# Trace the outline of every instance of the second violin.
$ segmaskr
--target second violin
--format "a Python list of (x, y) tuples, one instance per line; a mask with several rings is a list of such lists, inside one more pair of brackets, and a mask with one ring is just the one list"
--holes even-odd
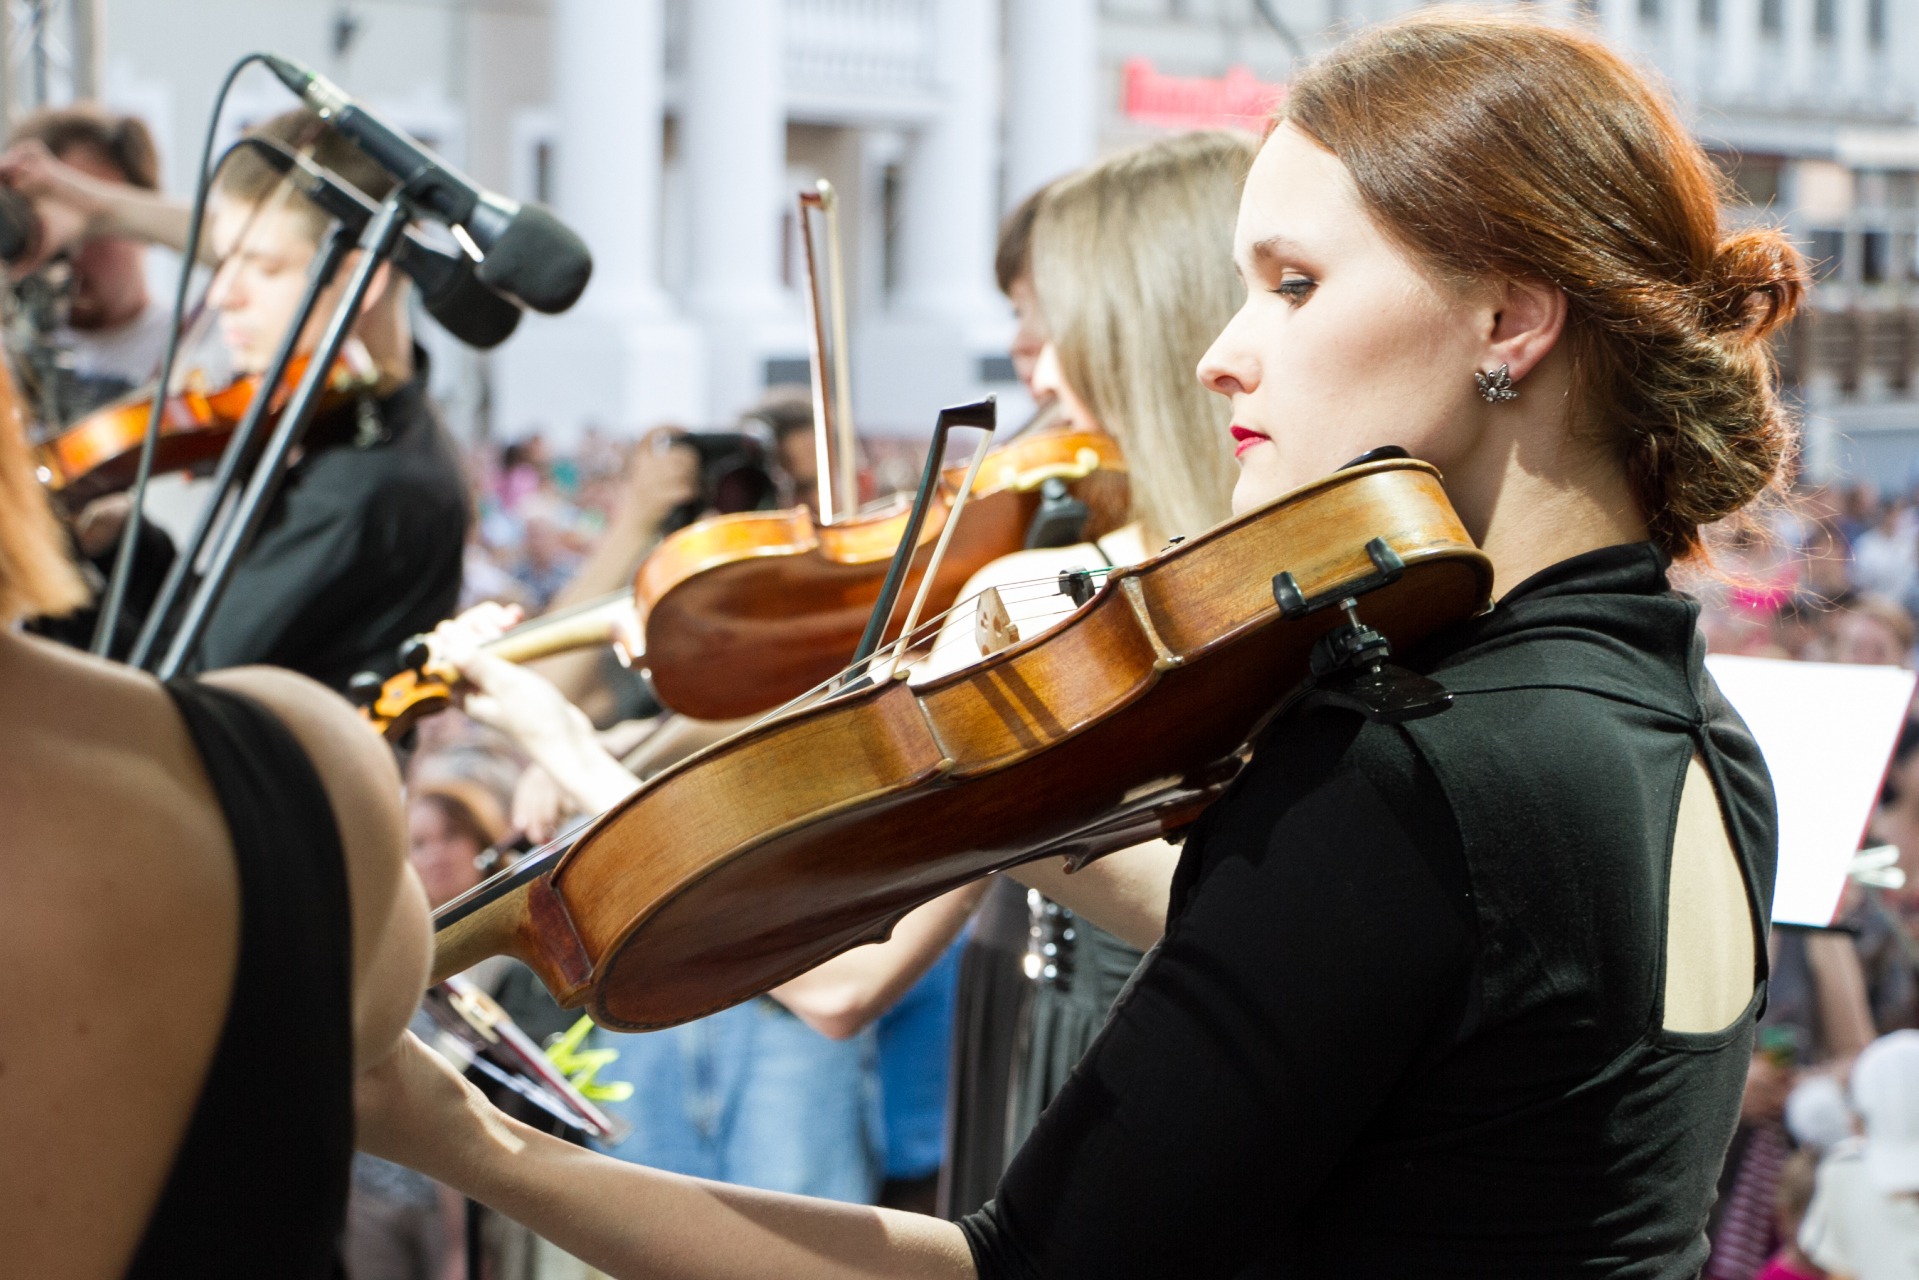
[[(670, 536), (642, 564), (633, 587), (651, 682), (662, 704), (696, 718), (721, 721), (759, 713), (803, 693), (847, 664), (858, 642), (909, 518), (904, 503), (825, 525), (804, 508), (713, 517)], [(1047, 428), (1023, 433), (986, 455), (926, 599), (930, 611), (944, 610), (980, 567), (1023, 546), (1048, 480), (1062, 481), (1089, 509), (1088, 536), (1112, 527), (1126, 500), (1125, 464), (1113, 439), (1103, 433)], [(948, 470), (923, 527), (906, 585), (909, 595), (916, 592), (963, 479), (963, 467)]]
[[(35, 451), (42, 481), (72, 507), (125, 488), (135, 479), (140, 449), (152, 410), (154, 392), (146, 391), (90, 413), (39, 443)], [(249, 374), (214, 389), (190, 386), (166, 397), (155, 452), (155, 474), (197, 467), (218, 458), (257, 394), (262, 378)], [(319, 410), (324, 412), (374, 384), (376, 373), (363, 351), (348, 350), (335, 365)], [(295, 357), (269, 411), (277, 414), (304, 373), (306, 357)]]

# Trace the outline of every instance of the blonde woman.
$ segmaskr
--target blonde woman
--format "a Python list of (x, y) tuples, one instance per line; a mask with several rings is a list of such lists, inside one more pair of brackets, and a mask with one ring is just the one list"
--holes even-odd
[[(1137, 563), (1175, 537), (1199, 533), (1227, 516), (1234, 474), (1224, 404), (1188, 375), (1236, 306), (1238, 287), (1229, 268), (1232, 212), (1256, 146), (1250, 135), (1213, 130), (1172, 138), (1128, 152), (1059, 180), (1037, 196), (1023, 273), (1015, 273), (1008, 293), (1028, 295), (1040, 345), (1029, 384), (1036, 398), (1052, 400), (1062, 424), (1114, 436), (1128, 463), (1131, 502), (1118, 527), (1080, 545), (1015, 553), (986, 567), (960, 592), (962, 601), (996, 587), (1025, 637), (1066, 616), (1071, 605), (1049, 589), (1062, 570)], [(1012, 1007), (982, 1007), (963, 996), (949, 1150), (941, 1208), (949, 1217), (979, 1208), (1011, 1158), (1094, 1039), (1142, 951), (1042, 895), (996, 882), (981, 921), (999, 921), (1012, 895), (1025, 919), (1027, 988)], [(973, 611), (962, 607), (944, 628), (921, 678), (960, 666), (972, 656)], [(1168, 875), (1177, 850), (1158, 841), (1111, 857), (1108, 874)], [(1144, 938), (1157, 935), (1158, 920), (1133, 921)], [(978, 1055), (1011, 1052), (1011, 1062), (977, 1061)]]

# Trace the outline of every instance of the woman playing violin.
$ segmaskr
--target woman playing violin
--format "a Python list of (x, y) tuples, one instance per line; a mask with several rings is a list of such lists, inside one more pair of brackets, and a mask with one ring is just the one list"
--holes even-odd
[(1165, 907), (1165, 934), (984, 1210), (956, 1224), (714, 1186), (600, 1160), (510, 1124), (413, 1042), (362, 1080), (362, 1142), (479, 1196), (613, 1274), (650, 1276), (1505, 1275), (1693, 1276), (1706, 1257), (1703, 1225), (1738, 1104), (1765, 973), (1763, 941), (1775, 848), (1771, 786), (1751, 738), (1703, 670), (1695, 604), (1668, 588), (1666, 566), (1698, 550), (1700, 525), (1744, 508), (1778, 477), (1790, 439), (1762, 337), (1797, 305), (1803, 277), (1798, 255), (1774, 232), (1721, 233), (1716, 174), (1658, 91), (1596, 39), (1514, 19), (1427, 14), (1371, 29), (1299, 76), (1247, 179), (1233, 250), (1246, 301), (1201, 363), (1201, 379), (1231, 401), (1241, 470), (1234, 505), (1250, 509), (1380, 446), (1400, 445), (1444, 470), (1457, 511), (1494, 565), (1496, 606), (1404, 658), (1455, 695), (1446, 712), (1396, 726), (1330, 707), (1278, 716), (1238, 781), (1190, 833), (1172, 883), (1082, 873), (1056, 891), (1083, 914)]

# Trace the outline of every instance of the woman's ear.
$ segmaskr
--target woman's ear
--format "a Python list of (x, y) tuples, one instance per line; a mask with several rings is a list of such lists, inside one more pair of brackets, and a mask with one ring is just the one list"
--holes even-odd
[(1552, 284), (1534, 280), (1503, 280), (1495, 284), (1485, 368), (1494, 369), (1506, 364), (1514, 381), (1521, 380), (1537, 366), (1555, 346), (1564, 330), (1568, 304), (1565, 292)]

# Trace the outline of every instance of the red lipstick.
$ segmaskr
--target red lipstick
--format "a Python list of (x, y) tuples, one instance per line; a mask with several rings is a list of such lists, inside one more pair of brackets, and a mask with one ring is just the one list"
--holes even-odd
[(1270, 437), (1264, 433), (1250, 428), (1235, 424), (1230, 427), (1230, 434), (1236, 443), (1235, 452), (1236, 457), (1242, 456), (1248, 449), (1261, 442), (1270, 442)]

